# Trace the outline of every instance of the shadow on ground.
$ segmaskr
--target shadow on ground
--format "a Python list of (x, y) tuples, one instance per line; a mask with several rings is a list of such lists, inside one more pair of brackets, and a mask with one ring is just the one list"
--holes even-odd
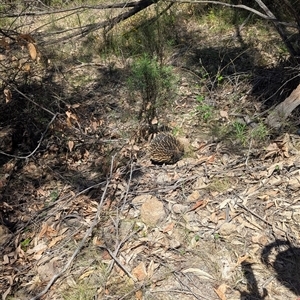
[[(261, 256), (261, 261), (267, 268), (271, 268), (276, 274), (276, 279), (298, 297), (300, 294), (300, 278), (299, 274), (300, 264), (300, 248), (292, 246), (289, 241), (283, 240), (277, 240), (272, 243), (265, 246), (262, 251)], [(247, 292), (240, 292), (241, 300), (247, 299), (256, 300), (264, 300), (268, 295), (267, 288), (264, 287), (259, 289), (258, 281), (253, 272), (252, 264), (244, 261), (241, 265), (243, 273), (247, 282)]]

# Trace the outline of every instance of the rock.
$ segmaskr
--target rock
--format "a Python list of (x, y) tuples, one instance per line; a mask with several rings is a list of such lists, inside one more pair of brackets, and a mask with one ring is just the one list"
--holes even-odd
[(159, 201), (156, 197), (152, 196), (152, 197), (147, 199), (143, 204), (141, 208), (141, 218), (144, 223), (148, 225), (155, 225), (166, 216), (163, 205), (163, 203)]
[(152, 198), (152, 195), (146, 194), (145, 195), (141, 195), (137, 196), (133, 199), (131, 203), (133, 204), (131, 205), (137, 206), (142, 204), (146, 201)]
[(188, 207), (184, 205), (180, 204), (174, 204), (172, 208), (174, 213), (175, 213), (179, 214), (184, 212), (187, 211)]
[(163, 173), (161, 173), (157, 175), (156, 183), (157, 182), (159, 184), (164, 184), (172, 182), (172, 179), (170, 175)]
[(237, 228), (235, 227), (237, 226), (231, 223), (225, 223), (220, 227), (219, 232), (221, 236), (228, 236), (235, 233)]

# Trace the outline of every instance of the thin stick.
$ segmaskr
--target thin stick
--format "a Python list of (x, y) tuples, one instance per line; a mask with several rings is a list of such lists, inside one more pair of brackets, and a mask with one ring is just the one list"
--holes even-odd
[(40, 105), (33, 100), (22, 92), (12, 84), (9, 83), (9, 82), (2, 78), (0, 78), (2, 81), (13, 89), (18, 93), (24, 97), (26, 99), (35, 105), (39, 107), (45, 111), (53, 116), (57, 115), (57, 112), (56, 114), (44, 107)]
[[(71, 265), (73, 261), (83, 247), (85, 245), (86, 241), (91, 234), (94, 228), (98, 223), (98, 222), (103, 204), (107, 191), (110, 181), (111, 175), (107, 180), (107, 182), (103, 193), (100, 201), (97, 207), (97, 211), (94, 219), (88, 230), (86, 232), (83, 238), (76, 249), (71, 257), (65, 266), (59, 273), (54, 275), (51, 279), (47, 285), (44, 290), (34, 297), (29, 300), (37, 300), (44, 295), (45, 295), (50, 288), (57, 279), (62, 276)], [(111, 165), (111, 171), (112, 169), (114, 159), (114, 155), (112, 158)]]
[(135, 282), (137, 282), (137, 279), (125, 268), (119, 260), (110, 249), (105, 246), (98, 246), (101, 248), (105, 249), (117, 264), (127, 275), (129, 277)]
[(37, 151), (41, 144), (45, 135), (48, 130), (50, 126), (54, 121), (58, 114), (59, 113), (56, 113), (48, 124), (45, 130), (42, 134), (37, 146), (29, 155), (25, 156), (17, 156), (13, 155), (0, 151), (0, 154), (10, 157), (21, 159), (27, 159), (34, 155), (36, 151)]
[[(129, 271), (126, 272), (124, 269), (126, 268), (120, 263), (122, 262), (118, 261), (117, 260), (116, 256), (117, 256), (121, 248), (126, 241), (127, 241), (134, 235), (143, 229), (143, 227), (138, 228), (136, 231), (132, 232), (132, 231), (135, 226), (135, 223), (134, 226), (133, 224), (128, 232), (130, 233), (130, 232), (132, 233), (124, 237), (122, 241), (116, 243), (116, 247), (114, 253), (110, 256), (114, 259), (110, 265), (107, 271), (107, 276), (109, 276), (110, 272), (111, 272), (115, 262), (119, 265), (130, 278), (132, 278), (132, 274), (128, 275), (127, 272), (129, 273)], [(105, 246), (100, 246), (98, 247), (103, 248), (109, 252), (110, 255), (113, 252)], [(116, 228), (116, 232), (118, 229), (118, 222), (114, 222), (114, 219), (113, 221), (114, 223)]]
[[(282, 231), (288, 237), (289, 234), (288, 233), (286, 230), (280, 228), (269, 222), (259, 215), (245, 206), (246, 205), (240, 204), (236, 201), (236, 205), (237, 205), (241, 208), (245, 210), (251, 214), (255, 217), (262, 221), (266, 224), (272, 228), (274, 227), (275, 228), (278, 230)], [(239, 199), (243, 200), (243, 198), (238, 195), (238, 194), (234, 192), (234, 193)]]
[(130, 173), (129, 178), (127, 184), (126, 192), (124, 197), (122, 207), (121, 206), (121, 210), (122, 212), (125, 207), (126, 203), (126, 202), (130, 188), (131, 180), (132, 180), (133, 168), (133, 163), (131, 159), (130, 168)]
[[(250, 155), (251, 148), (252, 146), (253, 138), (251, 137), (248, 150), (247, 157), (245, 163), (246, 169), (248, 166), (248, 162)], [(251, 134), (253, 131), (252, 129)]]

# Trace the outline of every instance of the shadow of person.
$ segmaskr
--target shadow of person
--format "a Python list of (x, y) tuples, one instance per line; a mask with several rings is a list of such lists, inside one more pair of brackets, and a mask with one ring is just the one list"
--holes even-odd
[(300, 295), (300, 248), (293, 247), (289, 241), (283, 240), (275, 240), (274, 242), (264, 247), (261, 256), (261, 260), (264, 264), (273, 268), (276, 273), (276, 277), (280, 283), (286, 287), (290, 290), (296, 295)]
[(241, 263), (241, 267), (244, 275), (247, 281), (247, 291), (240, 291), (240, 299), (243, 300), (264, 300), (268, 294), (267, 295), (267, 291), (264, 287), (262, 291), (262, 296), (260, 293), (258, 287), (256, 278), (255, 278), (251, 263), (245, 261)]

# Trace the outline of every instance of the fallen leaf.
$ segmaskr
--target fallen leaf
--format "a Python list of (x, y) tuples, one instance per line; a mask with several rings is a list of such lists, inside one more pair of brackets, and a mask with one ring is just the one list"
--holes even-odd
[(32, 43), (28, 43), (27, 47), (29, 52), (29, 54), (32, 60), (36, 60), (37, 56), (37, 51), (36, 46)]
[(65, 238), (66, 235), (62, 235), (57, 237), (56, 237), (52, 239), (48, 246), (50, 248), (52, 247), (58, 242)]
[(200, 196), (200, 195), (199, 191), (196, 190), (192, 192), (187, 198), (187, 202), (193, 202), (198, 200)]
[(28, 63), (27, 63), (22, 66), (22, 70), (26, 72), (30, 72), (31, 68), (31, 65)]
[(152, 125), (156, 125), (158, 122), (157, 118), (156, 117), (152, 119), (151, 123)]
[(80, 107), (80, 104), (78, 103), (76, 103), (70, 106), (73, 108), (77, 108)]
[(242, 256), (238, 257), (237, 263), (237, 267), (239, 265), (241, 265), (241, 263), (242, 263), (248, 259), (250, 257), (247, 255)]
[(43, 251), (44, 251), (48, 248), (46, 244), (42, 242), (40, 243), (33, 248), (29, 249), (28, 249), (26, 253), (29, 254), (37, 253)]
[(186, 269), (182, 271), (184, 274), (187, 273), (193, 273), (203, 279), (213, 279), (215, 278), (208, 273), (200, 269), (196, 268), (189, 268), (187, 269)]
[(214, 162), (215, 158), (215, 155), (212, 155), (206, 159), (206, 163), (210, 163)]
[(91, 274), (94, 273), (94, 270), (90, 270), (82, 274), (79, 278), (79, 280), (81, 280), (87, 277)]
[(141, 262), (139, 265), (132, 270), (132, 275), (134, 276), (140, 281), (144, 280), (147, 276), (146, 268), (144, 262)]
[(8, 295), (10, 294), (11, 290), (11, 285), (4, 293), (2, 296), (2, 300), (5, 300)]
[(10, 102), (12, 98), (12, 94), (10, 90), (11, 89), (5, 88), (7, 89), (3, 89), (5, 90), (3, 91), (6, 98), (6, 102), (5, 100), (6, 103)]
[(221, 300), (225, 300), (227, 299), (225, 295), (227, 287), (227, 285), (226, 284), (222, 284), (218, 287), (216, 288), (218, 289), (214, 289), (214, 290), (218, 296)]
[(34, 43), (35, 43), (35, 41), (33, 37), (29, 34), (19, 34), (17, 38), (18, 41), (22, 41), (22, 40), (27, 42)]
[(41, 230), (38, 235), (38, 239), (41, 239), (47, 231), (48, 225), (47, 223), (43, 223)]
[(167, 231), (172, 231), (174, 227), (175, 224), (172, 222), (173, 223), (169, 223), (162, 231), (164, 233), (169, 232)]
[(195, 210), (200, 207), (206, 207), (204, 206), (208, 203), (207, 202), (203, 200), (200, 200), (198, 201), (193, 205), (189, 211), (190, 212)]
[(135, 294), (136, 300), (142, 300), (143, 298), (143, 294), (142, 290), (138, 290)]
[(69, 152), (70, 151), (71, 153), (74, 147), (74, 142), (72, 141), (68, 141)]
[(221, 117), (227, 119), (228, 119), (228, 112), (226, 111), (221, 110), (220, 112), (219, 112)]
[(295, 191), (299, 189), (300, 185), (300, 176), (298, 175), (294, 177), (289, 179), (288, 182), (288, 186), (290, 189)]
[(153, 275), (155, 270), (159, 267), (159, 263), (155, 263), (153, 262), (155, 261), (151, 260), (148, 266), (147, 270), (148, 278), (151, 278)]
[(265, 209), (269, 209), (269, 208), (274, 206), (275, 205), (274, 202), (269, 202), (268, 204), (267, 202)]
[(8, 264), (10, 262), (9, 259), (8, 255), (4, 255), (2, 259), (3, 259), (2, 262), (4, 265)]

